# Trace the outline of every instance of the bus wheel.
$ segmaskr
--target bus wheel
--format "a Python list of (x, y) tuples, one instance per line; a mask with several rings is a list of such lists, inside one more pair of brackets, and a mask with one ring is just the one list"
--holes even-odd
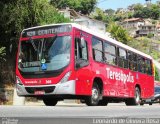
[(126, 105), (128, 106), (132, 106), (139, 105), (141, 100), (139, 99), (141, 99), (140, 90), (137, 86), (135, 89), (135, 94), (134, 98), (130, 98), (125, 101)]
[(139, 104), (142, 106), (145, 104), (142, 102)]
[(92, 89), (92, 95), (88, 97), (85, 99), (86, 105), (91, 106), (97, 106), (99, 102), (100, 94), (100, 90), (97, 84), (95, 83), (94, 82)]
[(55, 106), (57, 104), (58, 100), (54, 99), (44, 98), (43, 101), (46, 106)]
[(108, 101), (104, 99), (102, 101), (101, 99), (98, 103), (98, 106), (107, 106), (108, 105)]

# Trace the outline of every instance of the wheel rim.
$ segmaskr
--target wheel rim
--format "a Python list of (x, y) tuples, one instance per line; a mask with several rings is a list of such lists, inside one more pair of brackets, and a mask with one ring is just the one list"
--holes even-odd
[(95, 101), (98, 99), (99, 95), (99, 93), (97, 89), (95, 88), (93, 88), (92, 91), (92, 100)]

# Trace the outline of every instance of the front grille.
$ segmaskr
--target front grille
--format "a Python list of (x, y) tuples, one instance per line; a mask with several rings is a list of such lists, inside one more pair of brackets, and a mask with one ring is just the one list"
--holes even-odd
[(45, 93), (50, 93), (54, 91), (55, 87), (56, 86), (53, 86), (49, 87), (27, 87), (25, 88), (28, 93), (34, 94), (35, 91), (45, 91)]

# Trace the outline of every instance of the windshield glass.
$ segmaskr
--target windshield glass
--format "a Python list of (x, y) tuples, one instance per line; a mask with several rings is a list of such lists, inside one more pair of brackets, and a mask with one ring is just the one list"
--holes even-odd
[(27, 72), (52, 71), (61, 69), (68, 65), (70, 61), (71, 37), (69, 36), (55, 36), (55, 37), (36, 39), (31, 39), (26, 41), (22, 41), (20, 46), (20, 50), (18, 64), (18, 68), (23, 72)]

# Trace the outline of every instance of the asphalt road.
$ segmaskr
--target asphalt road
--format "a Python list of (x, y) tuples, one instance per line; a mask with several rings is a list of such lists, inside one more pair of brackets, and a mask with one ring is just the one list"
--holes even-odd
[[(80, 123), (89, 124), (101, 122), (94, 119), (99, 118), (111, 119), (116, 118), (120, 119), (137, 118), (160, 118), (160, 106), (159, 104), (155, 104), (151, 106), (147, 105), (141, 106), (124, 106), (126, 105), (122, 103), (116, 104), (111, 103), (106, 106), (90, 107), (83, 104), (71, 105), (70, 104), (64, 105), (59, 105), (52, 107), (42, 106), (44, 105), (36, 106), (0, 106), (0, 115), (2, 122), (4, 122), (6, 118), (7, 119), (11, 119), (6, 121), (14, 121), (18, 120), (19, 122), (13, 124), (37, 124), (51, 124), (49, 123), (55, 124), (59, 124), (66, 123), (64, 124)], [(151, 123), (153, 123), (159, 121), (160, 124), (160, 120), (158, 120)], [(11, 123), (1, 123), (4, 124), (9, 124)]]

